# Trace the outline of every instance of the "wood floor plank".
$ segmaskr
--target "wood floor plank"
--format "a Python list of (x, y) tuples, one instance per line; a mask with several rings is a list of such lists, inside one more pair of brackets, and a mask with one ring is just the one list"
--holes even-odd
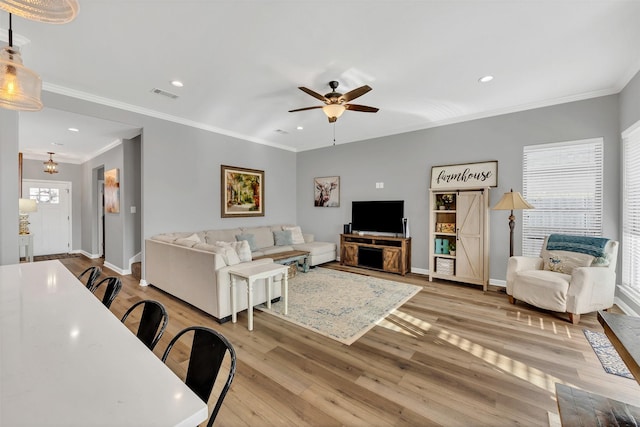
[[(505, 294), (494, 287), (484, 293), (479, 287), (444, 281), (429, 282), (427, 277), (415, 274), (403, 276), (345, 267), (333, 262), (330, 268), (418, 285), (423, 290), (349, 347), (259, 310), (254, 311), (254, 332), (246, 329), (247, 312), (240, 312), (237, 323), (220, 324), (203, 312), (151, 286), (143, 287), (131, 276), (122, 276), (123, 288), (110, 309), (119, 319), (134, 302), (148, 298), (162, 301), (170, 315), (169, 326), (153, 353), (160, 357), (170, 340), (183, 328), (194, 325), (203, 325), (217, 330), (228, 338), (238, 353), (238, 367), (235, 379), (216, 421), (217, 426), (511, 426), (548, 426), (549, 413), (556, 414), (555, 381), (640, 406), (640, 387), (635, 381), (607, 374), (584, 337), (583, 328), (602, 331), (594, 313), (583, 315), (579, 325), (568, 323), (566, 314), (540, 310), (522, 303), (510, 304)], [(172, 351), (168, 365), (180, 376), (184, 374), (189, 348), (181, 343)], [(102, 265), (102, 259), (91, 260), (81, 256), (60, 260), (76, 275), (90, 265)], [(127, 326), (135, 329), (138, 318), (133, 316)], [(105, 267), (105, 275), (119, 275)]]

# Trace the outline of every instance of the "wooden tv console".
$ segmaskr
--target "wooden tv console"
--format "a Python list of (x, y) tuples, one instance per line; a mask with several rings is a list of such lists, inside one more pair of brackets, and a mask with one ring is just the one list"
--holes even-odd
[(411, 238), (350, 234), (341, 234), (340, 257), (340, 261), (341, 265), (355, 266), (367, 268), (404, 275), (410, 271), (411, 267)]

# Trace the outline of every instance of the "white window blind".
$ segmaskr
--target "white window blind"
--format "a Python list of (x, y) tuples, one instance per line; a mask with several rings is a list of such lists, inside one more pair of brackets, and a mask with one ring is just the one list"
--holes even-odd
[(640, 291), (640, 128), (627, 135), (623, 135), (623, 228), (621, 252), (622, 268), (622, 284)]
[(523, 153), (523, 196), (535, 209), (523, 210), (523, 244), (522, 253), (526, 256), (538, 256), (545, 236), (554, 233), (594, 236), (602, 236), (603, 142), (602, 138), (559, 143), (525, 146)]

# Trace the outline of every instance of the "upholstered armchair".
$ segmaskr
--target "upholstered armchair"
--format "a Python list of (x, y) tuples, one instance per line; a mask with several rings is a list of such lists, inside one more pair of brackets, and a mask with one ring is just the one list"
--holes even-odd
[(581, 314), (607, 309), (613, 306), (616, 281), (616, 270), (618, 242), (608, 239), (583, 236), (572, 236), (556, 234), (545, 237), (540, 257), (512, 256), (508, 262), (506, 291), (512, 304), (519, 300), (543, 309), (559, 312), (568, 312), (571, 323), (578, 324)]

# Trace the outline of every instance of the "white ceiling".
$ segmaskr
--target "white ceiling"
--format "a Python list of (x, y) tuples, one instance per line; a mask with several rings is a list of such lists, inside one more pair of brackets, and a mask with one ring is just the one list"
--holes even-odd
[[(302, 151), (333, 144), (334, 129), (337, 144), (346, 143), (553, 104), (619, 92), (640, 68), (640, 1), (600, 0), (427, 0), (423, 1), (327, 0), (201, 0), (80, 0), (80, 15), (68, 25), (44, 24), (13, 17), (14, 36), (29, 39), (22, 49), (24, 64), (41, 75), (46, 90), (80, 97), (295, 151)], [(136, 133), (136, 124), (113, 124), (46, 108), (40, 113), (20, 113), (20, 145), (24, 153), (54, 151), (73, 159), (87, 159), (118, 138)], [(333, 127), (321, 110), (288, 113), (292, 109), (321, 104), (296, 88), (301, 85), (323, 94), (329, 92), (328, 81), (339, 80), (342, 93), (368, 83), (374, 90), (352, 102), (381, 108), (377, 114), (346, 111)], [(180, 96), (174, 100), (150, 92), (155, 87)], [(8, 14), (0, 12), (0, 26), (6, 39)], [(477, 79), (488, 74), (496, 77), (491, 83), (481, 84)], [(174, 78), (184, 82), (183, 89), (169, 85)], [(75, 136), (66, 130), (71, 126), (81, 129)]]

